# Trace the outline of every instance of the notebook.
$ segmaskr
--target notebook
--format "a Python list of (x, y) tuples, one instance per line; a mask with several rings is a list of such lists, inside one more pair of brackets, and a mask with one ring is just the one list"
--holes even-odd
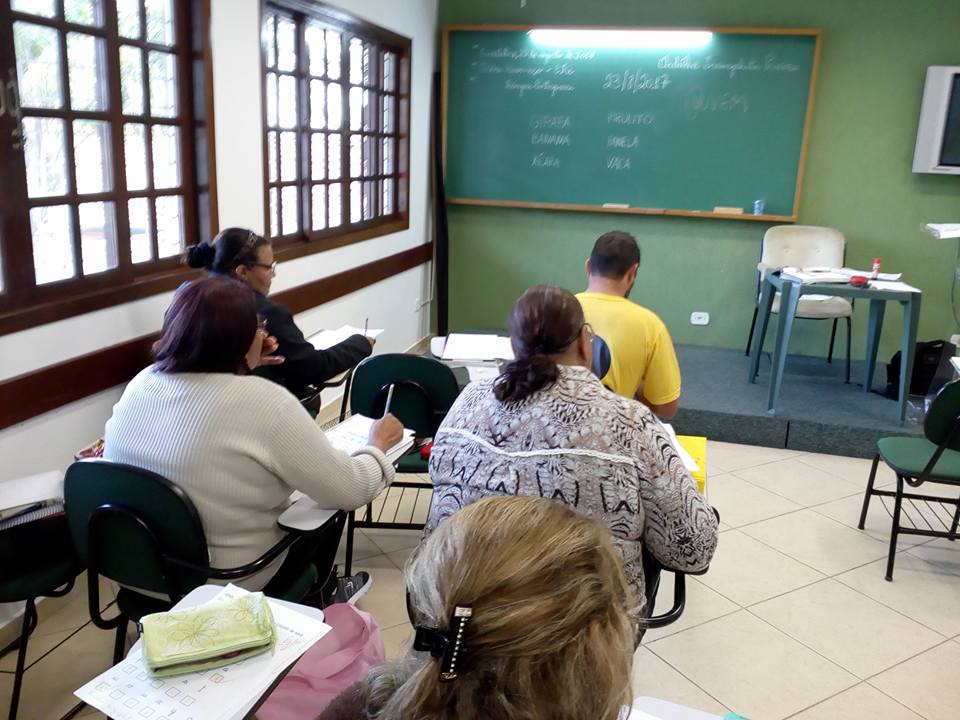
[[(325, 432), (327, 438), (334, 447), (349, 454), (369, 445), (369, 435), (374, 419), (361, 415), (352, 415), (348, 419)], [(412, 448), (414, 443), (414, 430), (404, 428), (402, 440), (388, 450), (385, 454), (390, 462), (396, 462)]]

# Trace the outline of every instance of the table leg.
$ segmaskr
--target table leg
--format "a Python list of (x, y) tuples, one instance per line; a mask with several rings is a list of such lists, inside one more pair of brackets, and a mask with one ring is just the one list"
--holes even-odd
[(917, 330), (922, 296), (918, 293), (913, 293), (909, 301), (903, 303), (904, 315), (901, 348), (901, 361), (897, 415), (897, 426), (902, 426), (905, 420), (906, 406), (906, 401), (913, 369)]
[(758, 317), (754, 327), (754, 334), (751, 343), (750, 371), (748, 381), (754, 384), (759, 368), (759, 364), (768, 323), (775, 293), (774, 289), (771, 283), (765, 279), (762, 283), (761, 295), (758, 305)]
[(886, 305), (886, 301), (881, 299), (871, 299), (870, 303), (865, 362), (864, 392), (870, 392), (875, 372), (876, 360)]
[(768, 413), (773, 416), (780, 391), (790, 336), (800, 294), (799, 287), (791, 282), (782, 282), (779, 312), (779, 320), (768, 395)]

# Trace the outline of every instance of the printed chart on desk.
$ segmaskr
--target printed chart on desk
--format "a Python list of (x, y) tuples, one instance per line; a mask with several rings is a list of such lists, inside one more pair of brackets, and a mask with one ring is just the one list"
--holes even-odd
[[(232, 717), (262, 695), (280, 673), (331, 629), (328, 625), (271, 601), (270, 605), (277, 628), (277, 642), (273, 652), (211, 670), (166, 678), (152, 678), (147, 674), (140, 646), (135, 647), (123, 661), (76, 691), (78, 697), (116, 720), (154, 720), (174, 718), (178, 720), (219, 720)], [(229, 599), (247, 591), (229, 585), (214, 599)]]

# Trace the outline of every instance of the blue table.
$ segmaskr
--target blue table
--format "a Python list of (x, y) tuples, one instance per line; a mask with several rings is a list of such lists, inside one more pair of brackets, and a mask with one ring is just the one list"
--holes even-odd
[(868, 331), (865, 363), (864, 392), (869, 392), (873, 381), (881, 331), (887, 301), (898, 301), (903, 307), (904, 316), (901, 345), (901, 361), (897, 410), (897, 425), (902, 426), (905, 418), (906, 400), (913, 369), (917, 329), (921, 304), (921, 292), (915, 291), (859, 288), (846, 284), (823, 284), (805, 285), (779, 277), (779, 273), (767, 274), (762, 286), (758, 315), (752, 342), (749, 382), (754, 383), (758, 374), (761, 352), (776, 291), (781, 293), (778, 327), (769, 387), (767, 414), (774, 415), (780, 392), (790, 335), (799, 299), (803, 294), (818, 294), (870, 301)]

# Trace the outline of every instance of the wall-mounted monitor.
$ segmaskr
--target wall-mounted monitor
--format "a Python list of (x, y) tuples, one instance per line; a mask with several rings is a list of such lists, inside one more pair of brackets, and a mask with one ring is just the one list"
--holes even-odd
[(960, 174), (960, 66), (931, 66), (927, 70), (913, 163), (913, 173)]

